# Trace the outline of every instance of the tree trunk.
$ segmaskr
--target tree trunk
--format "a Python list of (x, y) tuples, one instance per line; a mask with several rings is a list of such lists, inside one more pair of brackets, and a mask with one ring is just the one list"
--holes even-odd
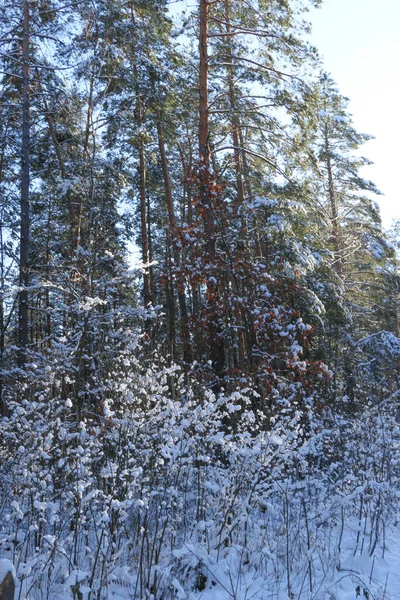
[[(199, 44), (200, 63), (199, 68), (199, 193), (200, 206), (203, 212), (207, 259), (210, 272), (215, 270), (216, 250), (215, 223), (210, 191), (210, 163), (209, 140), (209, 117), (208, 66), (208, 30), (209, 2), (205, 0), (200, 0), (200, 21)], [(223, 373), (225, 361), (223, 341), (221, 335), (221, 327), (219, 321), (219, 316), (216, 306), (218, 299), (218, 284), (207, 272), (207, 288), (208, 322), (210, 353), (214, 371), (218, 375)]]
[(199, 151), (200, 167), (199, 172), (200, 194), (200, 202), (203, 209), (206, 243), (206, 248), (209, 260), (214, 263), (215, 257), (215, 229), (214, 218), (210, 196), (210, 163), (209, 140), (209, 103), (208, 80), (208, 10), (209, 8), (207, 0), (200, 0), (200, 42), (199, 46), (200, 52), (199, 97)]
[[(164, 139), (161, 118), (159, 113), (157, 119), (157, 124), (158, 142), (162, 168), (169, 221), (169, 229), (175, 267), (178, 273), (179, 278), (179, 268), (181, 265), (181, 259), (176, 237), (176, 220), (173, 202), (171, 183), (169, 172), (168, 163), (166, 155)], [(185, 292), (183, 286), (183, 281), (177, 280), (177, 291), (181, 321), (181, 330), (183, 345), (183, 353), (184, 361), (189, 364), (192, 360), (188, 325), (188, 315)]]
[[(240, 148), (240, 126), (238, 117), (236, 113), (237, 107), (233, 68), (233, 58), (231, 36), (230, 9), (230, 4), (229, 0), (225, 0), (224, 7), (225, 11), (226, 51), (226, 64), (229, 92), (229, 100), (231, 112), (231, 124), (233, 145), (235, 149), (234, 156), (237, 192), (237, 204), (240, 208), (243, 204), (244, 200), (243, 170), (242, 155)], [(243, 221), (242, 226), (243, 229)]]
[[(72, 257), (75, 266), (72, 272), (73, 287), (75, 288), (79, 280), (82, 282), (82, 292), (88, 294), (87, 279), (87, 272), (85, 272), (85, 264), (80, 249), (81, 245), (84, 202), (83, 190), (74, 201), (75, 209), (75, 219), (73, 235)], [(91, 133), (93, 137), (93, 124), (94, 96), (95, 74), (93, 67), (90, 79), (89, 95), (88, 100), (84, 141), (83, 152), (82, 185), (82, 189), (85, 190), (86, 186), (85, 180), (90, 168), (91, 186), (91, 193), (93, 190), (93, 173), (92, 169), (93, 153), (89, 160), (90, 145)], [(87, 201), (90, 207), (90, 197)]]
[(30, 59), (29, 53), (30, 43), (30, 21), (29, 0), (24, 0), (22, 54), (23, 95), (22, 100), (22, 156), (21, 179), (20, 232), (20, 284), (21, 290), (19, 294), (19, 325), (18, 336), (20, 352), (20, 364), (24, 365), (29, 338), (28, 309), (29, 260), (30, 207), (29, 202), (30, 172)]
[[(5, 335), (6, 330), (5, 317), (5, 308), (3, 295), (2, 293), (0, 300), (0, 415), (5, 414), (5, 404), (3, 396), (4, 376), (3, 372), (4, 368)], [(2, 217), (0, 223), (0, 282), (1, 290), (5, 289), (5, 251)], [(5, 133), (1, 150), (0, 163), (0, 186), (3, 182), (4, 163), (8, 129), (9, 125), (9, 119), (6, 126)]]
[[(231, 113), (231, 122), (232, 140), (234, 148), (234, 157), (236, 180), (236, 207), (240, 219), (241, 231), (241, 238), (240, 242), (237, 246), (240, 252), (244, 251), (247, 243), (247, 224), (243, 212), (244, 199), (243, 168), (242, 154), (241, 150), (240, 127), (239, 119), (237, 113), (237, 106), (233, 67), (233, 57), (231, 35), (232, 30), (230, 20), (230, 0), (224, 0), (225, 17), (226, 45), (226, 65), (228, 81), (229, 95), (228, 93)], [(245, 367), (245, 344), (243, 332), (243, 321), (240, 306), (236, 305), (235, 310), (236, 328), (238, 355), (238, 367), (244, 369)], [(232, 288), (238, 296), (241, 296), (235, 278), (231, 276)]]
[(342, 266), (341, 249), (339, 229), (339, 219), (338, 204), (334, 186), (333, 174), (330, 153), (329, 137), (327, 124), (325, 125), (324, 132), (325, 151), (326, 157), (326, 163), (328, 178), (328, 193), (330, 202), (331, 210), (332, 238), (334, 250), (334, 268), (338, 276), (342, 278)]
[[(141, 235), (142, 261), (145, 266), (143, 272), (143, 293), (144, 305), (146, 306), (154, 302), (152, 290), (153, 288), (150, 263), (150, 250), (149, 235), (147, 219), (146, 180), (146, 167), (144, 141), (140, 133), (140, 138), (138, 150), (139, 152), (139, 173), (140, 181), (139, 186), (140, 208)], [(133, 70), (136, 83), (136, 98), (135, 117), (139, 132), (143, 123), (143, 106), (136, 59), (133, 65)], [(135, 16), (134, 5), (131, 3), (131, 21), (135, 25)]]
[[(145, 266), (143, 274), (143, 289), (144, 305), (146, 306), (152, 302), (152, 289), (150, 263), (150, 252), (148, 232), (147, 215), (146, 186), (146, 171), (145, 152), (143, 140), (139, 140), (139, 174), (140, 180), (139, 187), (140, 209), (141, 233), (142, 261)], [(139, 89), (137, 90), (136, 121), (139, 128), (142, 126), (142, 106)]]

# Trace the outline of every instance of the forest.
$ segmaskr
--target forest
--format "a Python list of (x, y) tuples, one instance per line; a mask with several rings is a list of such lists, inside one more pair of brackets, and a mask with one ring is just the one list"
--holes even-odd
[(361, 150), (371, 136), (356, 131), (347, 103), (309, 38), (308, 11), (322, 0), (45, 0), (1, 0), (0, 23), (0, 581), (11, 568), (16, 600), (395, 600), (400, 598), (398, 571), (400, 556), (399, 266), (400, 220), (385, 231), (380, 218), (377, 186), (362, 177), (362, 168), (370, 163)]

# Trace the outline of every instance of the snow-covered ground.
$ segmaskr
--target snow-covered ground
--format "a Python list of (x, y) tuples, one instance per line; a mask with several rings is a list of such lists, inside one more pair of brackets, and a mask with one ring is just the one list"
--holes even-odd
[[(0, 557), (13, 562), (18, 580), (16, 600), (358, 600), (400, 600), (400, 527), (398, 521), (400, 491), (400, 439), (396, 395), (386, 402), (365, 404), (363, 411), (352, 415), (313, 411), (288, 410), (266, 426), (254, 416), (248, 390), (216, 396), (207, 389), (201, 396), (184, 387), (184, 401), (170, 397), (166, 380), (176, 372), (166, 369), (157, 374), (137, 370), (134, 376), (129, 372), (129, 385), (119, 376), (117, 401), (104, 403), (108, 420), (76, 423), (65, 418), (70, 408), (64, 399), (18, 403), (4, 431), (2, 480), (7, 483), (0, 490)], [(236, 426), (227, 431), (227, 423)]]
[[(152, 599), (209, 600), (293, 600), (398, 600), (400, 596), (400, 530), (391, 524), (383, 533), (370, 528), (363, 517), (361, 521), (355, 518), (349, 519), (343, 530), (328, 523), (323, 525), (324, 533), (306, 555), (299, 557), (289, 551), (289, 556), (281, 553), (286, 544), (279, 546), (279, 540), (271, 538), (269, 545), (261, 549), (261, 553), (253, 555), (242, 547), (224, 547), (207, 551), (202, 543), (185, 543), (179, 548), (173, 549), (169, 557), (164, 556), (164, 563), (153, 568), (159, 579), (158, 591), (154, 595), (147, 592), (140, 596), (134, 566), (115, 566), (101, 589), (91, 593), (89, 572), (73, 570), (67, 576), (64, 572), (66, 563), (62, 559), (54, 563), (52, 593), (46, 600), (88, 600), (95, 598), (106, 600)], [(22, 563), (19, 568), (15, 598), (19, 600), (34, 600), (46, 597), (34, 586), (35, 572)], [(0, 563), (0, 581), (13, 566), (11, 561), (2, 559)], [(257, 547), (262, 540), (252, 540), (252, 546)], [(271, 552), (271, 547), (277, 548), (276, 553)], [(374, 540), (378, 532), (379, 542)]]

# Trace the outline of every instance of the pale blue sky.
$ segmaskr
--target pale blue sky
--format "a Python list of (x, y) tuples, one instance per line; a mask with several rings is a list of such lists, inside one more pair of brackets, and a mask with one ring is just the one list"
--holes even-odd
[(309, 18), (313, 25), (312, 42), (319, 50), (324, 59), (325, 68), (337, 83), (342, 94), (350, 98), (349, 110), (353, 116), (354, 123), (358, 131), (374, 135), (377, 138), (364, 145), (362, 154), (374, 161), (374, 165), (363, 170), (363, 176), (374, 181), (385, 195), (379, 198), (384, 225), (388, 226), (393, 217), (400, 217), (400, 0), (325, 0), (321, 8), (310, 11)]

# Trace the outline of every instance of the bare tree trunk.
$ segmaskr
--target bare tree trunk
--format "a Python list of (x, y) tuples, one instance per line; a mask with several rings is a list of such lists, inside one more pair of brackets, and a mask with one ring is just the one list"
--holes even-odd
[(4, 276), (4, 251), (3, 228), (3, 224), (0, 222), (0, 259), (1, 263), (0, 268), (1, 295), (0, 300), (0, 416), (5, 414), (5, 401), (3, 396), (4, 388), (4, 362), (5, 340), (5, 327), (3, 294), (5, 281)]
[(200, 60), (199, 91), (200, 95), (199, 102), (199, 147), (200, 169), (199, 175), (200, 185), (200, 199), (204, 214), (204, 221), (206, 241), (206, 247), (209, 260), (213, 263), (216, 253), (214, 216), (211, 204), (210, 193), (210, 162), (209, 139), (209, 102), (208, 79), (208, 12), (209, 6), (207, 0), (200, 0)]
[(335, 192), (332, 167), (330, 152), (328, 128), (325, 124), (324, 133), (325, 150), (326, 158), (326, 163), (328, 178), (328, 192), (331, 208), (332, 239), (334, 250), (334, 268), (339, 277), (342, 277), (343, 273), (342, 266), (342, 258), (339, 228), (339, 216), (337, 196)]
[[(4, 377), (3, 373), (4, 365), (5, 337), (6, 328), (4, 306), (4, 301), (3, 297), (5, 284), (5, 250), (3, 230), (3, 215), (1, 215), (0, 222), (0, 285), (1, 289), (0, 306), (0, 415), (5, 413), (5, 404), (3, 396), (4, 381)], [(4, 163), (8, 129), (9, 125), (9, 119), (6, 126), (5, 133), (1, 149), (0, 164), (0, 185), (2, 184), (3, 180)]]
[[(51, 138), (53, 143), (61, 174), (63, 180), (67, 179), (67, 172), (60, 145), (57, 139), (56, 131), (53, 120), (43, 89), (42, 83), (40, 78), (40, 74), (37, 69), (36, 74), (36, 78), (39, 83), (43, 98), (43, 104)], [(65, 196), (67, 204), (70, 221), (70, 226), (71, 246), (74, 251), (75, 245), (75, 222), (74, 209), (71, 197), (71, 193), (69, 188)]]
[[(250, 171), (247, 157), (246, 152), (243, 152), (241, 156), (243, 171), (243, 179), (244, 187), (247, 197), (251, 198), (253, 197), (253, 193), (251, 181), (249, 173)], [(256, 256), (260, 257), (264, 256), (267, 257), (267, 252), (263, 252), (259, 233), (262, 228), (258, 226), (258, 222), (257, 224), (254, 238), (255, 246)], [(239, 126), (239, 134), (240, 146), (243, 150), (244, 144), (243, 128)]]
[[(215, 222), (210, 191), (210, 163), (209, 140), (209, 101), (208, 78), (209, 69), (208, 42), (208, 23), (210, 3), (205, 0), (200, 0), (200, 21), (199, 44), (200, 61), (199, 70), (199, 160), (199, 188), (200, 204), (203, 210), (207, 260), (210, 267), (215, 266), (216, 252)], [(207, 277), (208, 322), (210, 351), (214, 372), (218, 375), (223, 373), (225, 363), (224, 344), (221, 335), (221, 326), (218, 322), (219, 317), (218, 312), (215, 308), (218, 300), (218, 286), (213, 277)]]
[(29, 250), (30, 216), (29, 194), (30, 180), (30, 61), (29, 51), (30, 47), (30, 21), (29, 0), (24, 0), (22, 56), (23, 92), (22, 103), (22, 159), (21, 182), (20, 227), (20, 284), (21, 290), (19, 294), (19, 322), (18, 337), (20, 352), (20, 363), (24, 364), (29, 340), (29, 333), (28, 314), (29, 310), (28, 303), (29, 267)]
[[(143, 140), (140, 138), (139, 147), (139, 171), (140, 181), (139, 186), (140, 208), (141, 232), (142, 261), (144, 265), (148, 265), (144, 269), (143, 291), (144, 305), (146, 306), (152, 302), (152, 289), (150, 263), (150, 253), (147, 220), (146, 180), (146, 171), (145, 152)], [(142, 106), (139, 89), (137, 91), (136, 119), (139, 129), (142, 125)]]
[(169, 346), (168, 350), (172, 362), (175, 362), (176, 350), (176, 318), (175, 303), (173, 283), (173, 276), (171, 262), (171, 246), (174, 242), (171, 238), (169, 231), (167, 231), (166, 238), (165, 272), (167, 275), (167, 280), (165, 286), (167, 308), (168, 326), (168, 338)]
[[(75, 262), (75, 267), (72, 273), (73, 288), (77, 285), (78, 281), (81, 280), (84, 293), (88, 293), (87, 284), (87, 272), (85, 272), (85, 265), (80, 252), (82, 233), (83, 210), (84, 194), (82, 191), (74, 201), (75, 209), (75, 214), (73, 235), (72, 258), (77, 260)], [(89, 159), (90, 146), (90, 139), (94, 140), (93, 123), (94, 93), (95, 78), (94, 67), (90, 77), (89, 94), (87, 108), (83, 153), (82, 185), (83, 191), (86, 187), (85, 180), (89, 169), (93, 167), (93, 158), (94, 148), (92, 148), (92, 155)], [(92, 171), (91, 178), (94, 175)], [(93, 188), (91, 184), (91, 192)]]
[[(225, 17), (226, 45), (226, 65), (228, 81), (229, 95), (228, 93), (231, 112), (231, 120), (232, 140), (234, 148), (234, 156), (237, 194), (236, 199), (236, 207), (239, 214), (241, 229), (241, 235), (240, 246), (238, 243), (238, 249), (244, 251), (247, 239), (247, 224), (243, 212), (244, 199), (243, 164), (241, 148), (240, 129), (240, 124), (237, 112), (237, 107), (233, 65), (233, 57), (231, 35), (232, 30), (230, 19), (230, 0), (224, 0)], [(245, 368), (245, 344), (243, 330), (243, 321), (240, 307), (237, 305), (235, 309), (237, 343), (238, 353), (238, 361), (240, 368)], [(240, 294), (235, 277), (231, 277), (232, 287), (239, 297)]]
[[(253, 194), (251, 182), (249, 174), (250, 171), (247, 157), (246, 152), (243, 152), (241, 156), (243, 167), (244, 181), (244, 185), (246, 193), (248, 197), (252, 197)], [(243, 128), (239, 128), (239, 132), (240, 148), (244, 148), (245, 143), (244, 142), (243, 132)]]
[[(178, 144), (179, 151), (181, 159), (184, 176), (184, 185), (187, 207), (187, 211), (182, 210), (182, 220), (185, 220), (190, 227), (193, 223), (193, 207), (192, 203), (193, 195), (193, 182), (192, 178), (193, 172), (193, 152), (192, 141), (188, 131), (188, 148), (189, 148), (187, 162), (183, 148)], [(196, 316), (200, 313), (201, 307), (201, 300), (200, 287), (197, 282), (191, 282), (191, 301), (190, 306), (191, 314)], [(203, 334), (197, 327), (193, 332), (193, 341), (192, 352), (198, 360), (201, 360), (203, 353)], [(184, 263), (189, 252), (190, 255), (190, 247), (187, 251), (184, 246), (182, 249), (182, 262)]]
[[(150, 265), (150, 246), (147, 213), (146, 188), (146, 166), (144, 142), (140, 133), (140, 138), (138, 150), (139, 152), (139, 173), (140, 181), (139, 186), (140, 208), (141, 234), (142, 260), (143, 264), (148, 266), (145, 267), (143, 273), (143, 290), (144, 306), (154, 302), (153, 294), (152, 271)], [(136, 102), (135, 113), (136, 123), (140, 131), (143, 123), (143, 106), (136, 59), (133, 65), (133, 70), (136, 83)], [(134, 5), (131, 3), (131, 19), (133, 24), (136, 24)]]
[[(157, 115), (157, 124), (158, 142), (162, 168), (169, 221), (170, 241), (171, 239), (175, 269), (179, 269), (181, 265), (181, 259), (179, 250), (177, 244), (176, 233), (176, 220), (174, 208), (170, 176), (166, 154), (161, 118), (160, 114)], [(190, 363), (192, 359), (191, 354), (188, 321), (188, 315), (185, 292), (182, 281), (177, 280), (177, 291), (181, 321), (181, 331), (183, 343), (183, 355), (185, 363)]]
[[(236, 113), (237, 107), (233, 68), (233, 58), (231, 37), (230, 8), (230, 4), (229, 0), (225, 0), (224, 5), (225, 12), (226, 50), (226, 65), (228, 80), (229, 94), (229, 98), (231, 113), (231, 119), (232, 139), (235, 150), (234, 156), (236, 177), (237, 195), (237, 204), (239, 207), (243, 205), (244, 199), (243, 170), (242, 152), (239, 150), (241, 142), (240, 137), (240, 125), (238, 117)], [(243, 229), (243, 221), (242, 226)]]

